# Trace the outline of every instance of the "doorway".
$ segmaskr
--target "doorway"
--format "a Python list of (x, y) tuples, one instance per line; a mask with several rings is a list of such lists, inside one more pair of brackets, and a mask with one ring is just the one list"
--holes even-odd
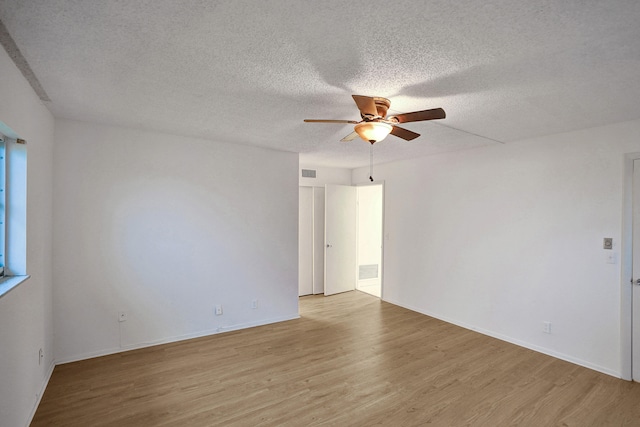
[(299, 186), (299, 226), (298, 230), (299, 242), (299, 296), (320, 294), (324, 294), (324, 238), (325, 220), (324, 216), (325, 187), (307, 187)]
[(382, 270), (383, 216), (383, 185), (378, 183), (373, 185), (365, 185), (357, 187), (357, 276), (356, 289), (377, 297), (382, 298)]
[(640, 153), (625, 154), (624, 165), (624, 193), (623, 216), (622, 251), (621, 292), (621, 375), (623, 379), (640, 382), (640, 244)]
[[(327, 195), (340, 187), (352, 189), (354, 196), (352, 200), (356, 206), (351, 210), (343, 206), (336, 205), (332, 197), (328, 209), (343, 220), (345, 215), (353, 216), (353, 233), (355, 237), (349, 257), (341, 256), (340, 260), (350, 259), (348, 268), (350, 277), (351, 285), (337, 290), (339, 292), (356, 289), (381, 298), (383, 294), (382, 266), (383, 262), (382, 247), (383, 225), (383, 184), (376, 183), (371, 185), (351, 186), (299, 187), (299, 296), (317, 294), (326, 294), (337, 293), (332, 287), (325, 288), (325, 272), (334, 270), (325, 264), (333, 259), (327, 256), (326, 250), (336, 251), (335, 242), (340, 238), (328, 236), (331, 241), (327, 241), (326, 221), (332, 218), (325, 212)], [(327, 187), (332, 190), (327, 194)], [(344, 235), (343, 230), (339, 235)], [(332, 247), (327, 249), (327, 244)], [(330, 221), (332, 225), (336, 221)]]

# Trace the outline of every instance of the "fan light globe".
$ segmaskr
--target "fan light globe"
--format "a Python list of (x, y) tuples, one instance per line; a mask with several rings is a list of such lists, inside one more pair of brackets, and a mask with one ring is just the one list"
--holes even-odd
[(380, 141), (384, 139), (392, 131), (393, 127), (387, 123), (379, 122), (363, 122), (355, 125), (354, 129), (357, 134), (364, 140), (372, 144)]

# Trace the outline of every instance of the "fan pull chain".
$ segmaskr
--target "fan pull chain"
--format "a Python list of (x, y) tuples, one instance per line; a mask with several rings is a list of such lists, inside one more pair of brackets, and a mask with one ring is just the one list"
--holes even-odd
[(374, 180), (372, 176), (373, 174), (373, 144), (371, 144), (370, 147), (370, 176), (369, 178), (372, 183)]

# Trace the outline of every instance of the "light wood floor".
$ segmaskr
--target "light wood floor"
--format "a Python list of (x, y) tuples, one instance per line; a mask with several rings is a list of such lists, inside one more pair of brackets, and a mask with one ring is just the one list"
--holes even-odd
[(640, 384), (627, 382), (460, 328), (381, 301), (358, 291), (328, 297), (312, 296), (300, 298), (301, 319), (92, 359), (56, 367), (32, 426), (288, 426), (507, 426), (640, 426)]

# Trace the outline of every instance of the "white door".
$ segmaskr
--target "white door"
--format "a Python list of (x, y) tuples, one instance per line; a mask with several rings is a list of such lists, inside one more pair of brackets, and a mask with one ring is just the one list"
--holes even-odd
[(312, 187), (299, 187), (299, 226), (298, 230), (299, 242), (299, 296), (308, 295), (313, 294), (313, 191)]
[(632, 300), (632, 378), (636, 381), (640, 381), (640, 159), (634, 160), (633, 184), (633, 223), (632, 227), (633, 231), (633, 241), (632, 245), (633, 259), (633, 265), (632, 269), (633, 273)]
[(325, 261), (324, 294), (329, 295), (354, 290), (356, 279), (356, 188), (351, 186), (333, 185), (325, 185)]

